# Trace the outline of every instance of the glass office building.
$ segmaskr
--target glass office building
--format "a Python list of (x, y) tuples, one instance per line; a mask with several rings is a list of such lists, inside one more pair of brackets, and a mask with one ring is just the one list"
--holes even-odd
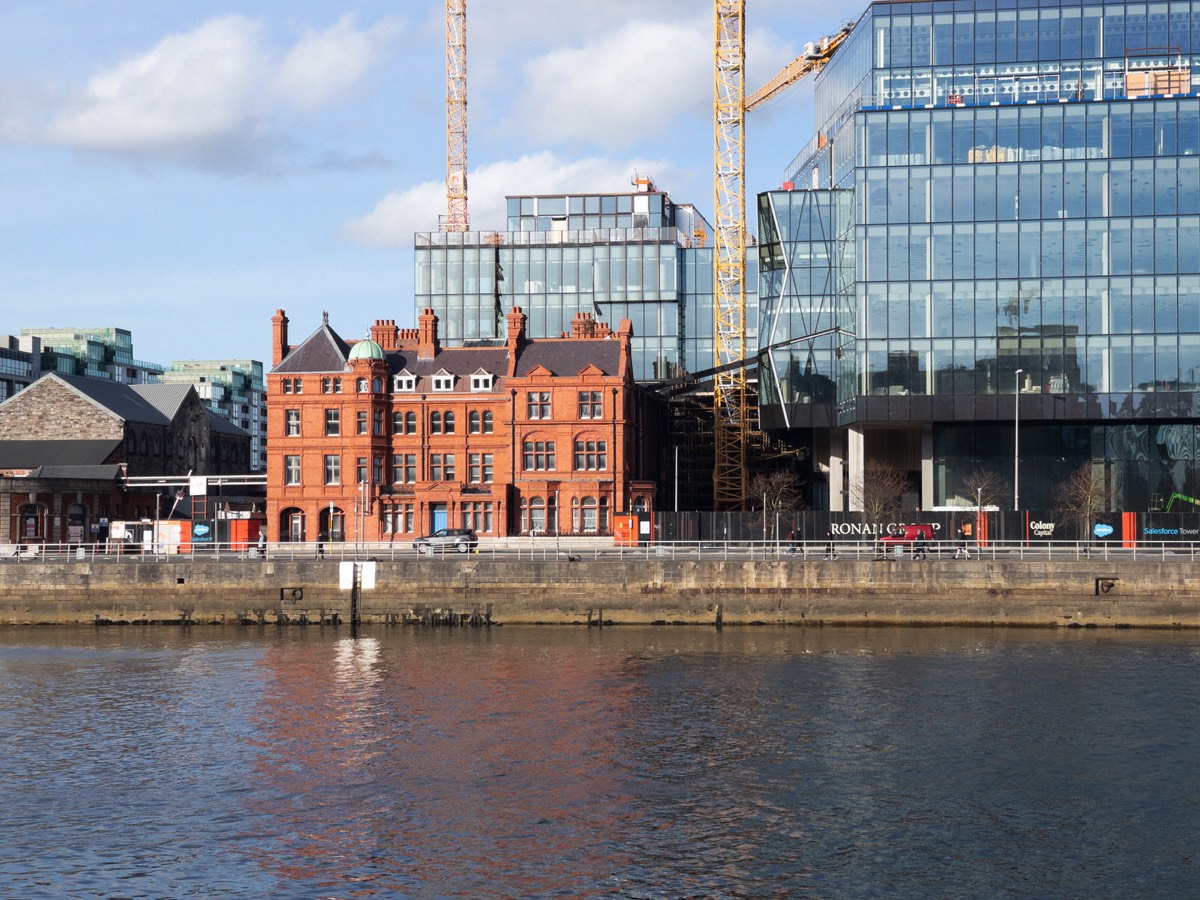
[[(632, 321), (635, 376), (642, 381), (663, 380), (714, 366), (713, 254), (711, 228), (693, 206), (675, 203), (646, 178), (638, 178), (629, 193), (509, 196), (506, 232), (424, 233), (416, 235), (416, 309), (432, 308), (438, 316), (442, 339), (449, 346), (488, 343), (505, 339), (505, 313), (519, 306), (527, 313), (529, 337), (557, 337), (568, 331), (576, 313), (585, 312), (615, 328), (624, 318)], [(756, 306), (751, 290), (747, 304), (750, 318)]]
[(813, 443), (821, 486), (813, 503), (835, 510), (851, 508), (866, 462), (879, 458), (909, 469), (920, 509), (974, 505), (965, 482), (974, 471), (992, 470), (1011, 486), (1017, 472), (1020, 507), (1049, 515), (1055, 485), (1088, 462), (1106, 479), (1113, 511), (1150, 511), (1200, 497), (1200, 142), (1200, 2), (1071, 2), (1067, 0), (873, 2), (816, 82), (817, 135), (786, 170), (783, 189), (758, 196), (762, 311), (761, 346), (836, 327), (831, 334), (761, 354), (762, 420), (767, 427)]

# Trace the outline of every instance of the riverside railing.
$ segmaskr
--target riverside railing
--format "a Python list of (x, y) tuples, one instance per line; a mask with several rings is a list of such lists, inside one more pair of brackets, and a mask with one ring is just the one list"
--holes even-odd
[(264, 550), (246, 542), (156, 546), (110, 542), (50, 544), (0, 544), (0, 565), (39, 562), (162, 563), (202, 561), (211, 562), (386, 560), (416, 559), (440, 564), (482, 558), (575, 562), (589, 560), (659, 560), (778, 561), (788, 563), (867, 561), (886, 563), (948, 563), (1021, 560), (1038, 561), (1098, 560), (1190, 563), (1200, 560), (1200, 542), (1168, 541), (1141, 541), (1129, 544), (1098, 541), (991, 541), (981, 544), (951, 540), (929, 542), (921, 553), (911, 546), (888, 545), (873, 541), (838, 541), (734, 540), (663, 541), (633, 546), (615, 544), (610, 536), (592, 537), (555, 536), (482, 538), (477, 547), (462, 551), (452, 546), (418, 553), (410, 539), (384, 542), (281, 542), (268, 544)]

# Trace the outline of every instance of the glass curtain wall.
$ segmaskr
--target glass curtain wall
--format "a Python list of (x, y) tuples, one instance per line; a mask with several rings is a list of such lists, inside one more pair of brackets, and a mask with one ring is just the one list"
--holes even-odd
[[(817, 137), (786, 169), (816, 207), (823, 191), (842, 190), (853, 196), (852, 226), (855, 403), (841, 424), (932, 429), (936, 504), (955, 503), (972, 466), (1012, 472), (1013, 426), (1019, 401), (1022, 459), (1029, 459), (1031, 485), (1021, 484), (1021, 505), (1047, 509), (1061, 473), (1089, 463), (1107, 479), (1114, 509), (1147, 509), (1171, 494), (1194, 496), (1191, 432), (1200, 412), (1200, 3), (937, 1), (925, 3), (874, 3), (816, 82)], [(773, 192), (761, 206), (760, 230), (776, 226), (781, 238), (763, 278), (764, 308), (775, 322), (806, 320), (819, 293), (793, 277), (784, 235), (794, 229)], [(764, 421), (783, 419), (790, 396), (781, 379)]]

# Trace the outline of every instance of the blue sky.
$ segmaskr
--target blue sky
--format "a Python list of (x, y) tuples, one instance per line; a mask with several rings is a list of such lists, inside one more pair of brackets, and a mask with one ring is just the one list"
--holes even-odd
[[(123, 327), (132, 331), (137, 358), (161, 363), (190, 358), (270, 358), (270, 315), (286, 308), (296, 339), (318, 327), (323, 309), (343, 336), (359, 337), (377, 317), (413, 324), (412, 234), (435, 229), (445, 209), (445, 90), (444, 3), (437, 0), (262, 0), (255, 2), (128, 0), (6, 0), (0, 7), (0, 334), (28, 327)], [(713, 6), (703, 0), (468, 0), (469, 211), (473, 230), (503, 229), (505, 194), (627, 190), (634, 173), (649, 174), (661, 188), (712, 218)], [(804, 43), (828, 34), (864, 9), (808, 0), (747, 0), (747, 91), (755, 89), (801, 52)], [(810, 82), (749, 115), (747, 138), (747, 195), (779, 185), (784, 168), (813, 133)]]

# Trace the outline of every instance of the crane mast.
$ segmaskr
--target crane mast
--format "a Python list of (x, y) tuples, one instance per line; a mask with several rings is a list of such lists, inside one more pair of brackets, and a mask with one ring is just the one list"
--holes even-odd
[(441, 229), (446, 232), (464, 232), (469, 230), (467, 202), (467, 89), (466, 66), (466, 0), (446, 0), (447, 146), (447, 214)]
[(744, 508), (747, 488), (747, 450), (751, 430), (745, 365), (731, 365), (746, 359), (746, 302), (745, 279), (747, 234), (745, 214), (745, 113), (770, 100), (793, 83), (824, 66), (853, 29), (853, 24), (845, 25), (839, 33), (806, 45), (804, 54), (747, 98), (744, 80), (745, 46), (745, 0), (715, 0), (714, 182), (715, 202), (714, 282), (715, 368), (720, 372), (714, 381), (714, 503), (717, 510), (738, 510)]
[[(744, 18), (745, 0), (715, 0), (715, 39), (714, 138), (715, 158), (714, 325), (714, 364), (717, 368), (745, 359), (746, 353), (745, 265), (746, 261), (744, 128), (745, 106), (744, 66), (745, 48)], [(717, 510), (736, 510), (744, 507), (747, 475), (746, 465), (748, 397), (745, 367), (722, 371), (714, 381), (714, 503)]]

